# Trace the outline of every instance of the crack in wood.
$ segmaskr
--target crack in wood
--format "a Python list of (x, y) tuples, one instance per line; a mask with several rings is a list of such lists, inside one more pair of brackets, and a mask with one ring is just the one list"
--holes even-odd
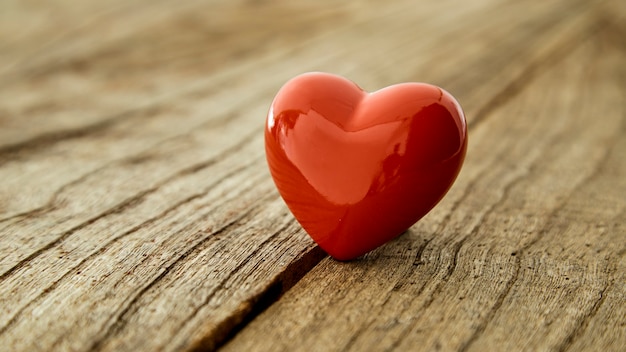
[[(152, 280), (134, 295), (130, 301), (116, 314), (109, 319), (114, 323), (109, 323), (108, 327), (102, 336), (94, 341), (89, 349), (95, 351), (101, 349), (106, 340), (120, 332), (125, 327), (128, 322), (128, 317), (140, 298), (155, 286), (172, 271), (175, 267), (180, 265), (192, 253), (197, 251), (201, 248), (206, 245), (207, 241), (222, 233), (226, 233), (231, 229), (236, 228), (241, 225), (240, 221), (247, 218), (250, 214), (263, 208), (264, 204), (261, 202), (241, 213), (219, 229), (206, 236), (188, 249), (169, 264), (157, 277)], [(217, 286), (209, 296), (211, 297), (219, 288)]]
[[(277, 301), (296, 284), (314, 267), (323, 259), (328, 256), (318, 245), (310, 248), (305, 248), (297, 255), (297, 259), (289, 264), (281, 273), (269, 282), (264, 287), (241, 304), (239, 309), (215, 326), (211, 333), (206, 334), (189, 347), (189, 351), (212, 351), (222, 346), (232, 339), (255, 318)], [(289, 216), (290, 220), (266, 239), (234, 269), (237, 272), (250, 262), (254, 256), (258, 255), (263, 247), (272, 242), (273, 239), (289, 228), (297, 231), (299, 226), (295, 220)], [(203, 303), (196, 307), (190, 317), (185, 321), (188, 325), (194, 317), (209, 304), (214, 295), (233, 277), (234, 272), (223, 279), (215, 289), (204, 299)], [(184, 346), (177, 346), (177, 350)]]
[[(228, 318), (216, 327), (217, 335), (211, 334), (202, 339), (192, 350), (202, 349), (207, 348), (211, 350), (221, 343), (226, 341), (228, 336), (236, 334), (234, 330), (235, 326), (242, 325), (245, 320), (250, 320), (264, 310), (262, 306), (266, 307), (277, 299), (277, 296), (282, 290), (280, 281), (276, 279), (263, 290), (246, 301), (246, 305), (248, 311), (239, 311), (234, 314), (232, 318)], [(261, 252), (261, 249), (284, 231), (295, 223), (295, 219), (291, 218), (286, 223), (261, 242), (243, 261), (239, 262), (233, 270), (217, 284), (198, 306), (196, 306), (187, 319), (184, 325), (179, 328), (179, 332), (196, 317), (202, 309), (209, 305), (216, 293), (224, 289), (226, 284), (231, 278), (242, 270), (257, 254)], [(261, 306), (254, 309), (257, 304), (261, 304)], [(179, 346), (175, 349), (179, 349), (185, 346)]]
[(76, 232), (94, 223), (99, 220), (114, 214), (118, 213), (142, 203), (149, 195), (153, 194), (165, 185), (181, 177), (198, 172), (206, 168), (218, 163), (227, 157), (232, 157), (230, 153), (235, 153), (253, 141), (254, 139), (249, 136), (245, 136), (242, 140), (215, 157), (192, 165), (177, 172), (171, 176), (151, 187), (119, 203), (115, 206), (96, 216), (64, 232), (58, 237), (21, 260), (12, 267), (0, 275), (0, 282), (4, 281), (8, 277), (34, 259), (46, 251), (52, 248), (68, 238)]
[[(258, 160), (238, 168), (232, 171), (224, 177), (218, 180), (198, 194), (193, 195), (175, 204), (161, 213), (147, 220), (112, 238), (102, 246), (88, 255), (66, 271), (62, 276), (47, 287), (37, 296), (28, 302), (15, 313), (12, 318), (8, 320), (6, 324), (0, 328), (0, 334), (5, 333), (19, 318), (29, 306), (42, 299), (51, 292), (62, 282), (71, 276), (77, 270), (87, 263), (91, 259), (101, 254), (108, 249), (111, 245), (124, 238), (136, 232), (150, 224), (153, 223), (184, 205), (203, 196), (208, 190), (227, 179), (229, 175), (233, 175), (255, 164)], [(208, 235), (205, 239), (209, 239), (215, 235), (223, 232), (223, 228), (216, 232)], [(235, 219), (240, 219), (248, 213), (247, 212)], [(147, 258), (144, 258), (136, 267), (140, 265)], [(273, 193), (270, 194), (275, 197)], [(49, 249), (55, 246), (51, 246)]]

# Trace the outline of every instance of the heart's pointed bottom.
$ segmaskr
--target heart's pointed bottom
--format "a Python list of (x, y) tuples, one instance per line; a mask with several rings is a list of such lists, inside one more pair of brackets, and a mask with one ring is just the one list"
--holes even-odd
[(340, 77), (319, 73), (299, 76), (287, 83), (276, 96), (269, 113), (265, 132), (266, 154), (272, 176), (282, 197), (296, 218), (307, 232), (329, 255), (338, 260), (354, 259), (378, 247), (401, 234), (430, 211), (445, 195), (459, 173), (465, 155), (467, 144), (465, 119), (459, 105), (450, 94), (437, 87), (425, 84), (409, 83), (392, 86), (368, 95), (352, 83)]

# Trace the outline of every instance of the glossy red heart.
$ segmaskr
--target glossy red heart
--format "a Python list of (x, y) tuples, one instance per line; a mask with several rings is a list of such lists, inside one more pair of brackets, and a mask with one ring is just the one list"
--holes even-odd
[(305, 230), (328, 254), (339, 260), (349, 260), (364, 254), (401, 234), (433, 208), (444, 196), (458, 175), (466, 153), (467, 141), (466, 121), (460, 105), (450, 94), (438, 87), (421, 83), (404, 83), (388, 87), (372, 93), (367, 93), (350, 81), (338, 76), (322, 73), (308, 73), (295, 77), (282, 87), (273, 101), (266, 121), (265, 138), (266, 156), (274, 182), (290, 210)]

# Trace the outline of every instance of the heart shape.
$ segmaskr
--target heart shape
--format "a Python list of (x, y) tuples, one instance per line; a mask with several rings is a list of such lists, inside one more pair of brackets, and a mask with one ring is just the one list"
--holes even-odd
[(350, 260), (367, 253), (401, 234), (431, 210), (446, 194), (460, 171), (467, 149), (467, 128), (463, 111), (454, 97), (439, 87), (421, 83), (405, 83), (391, 86), (372, 93), (367, 93), (350, 81), (338, 76), (324, 73), (308, 73), (293, 78), (282, 87), (274, 99), (267, 118), (265, 132), (266, 155), (272, 177), (284, 201), (304, 229), (323, 250), (337, 260)]

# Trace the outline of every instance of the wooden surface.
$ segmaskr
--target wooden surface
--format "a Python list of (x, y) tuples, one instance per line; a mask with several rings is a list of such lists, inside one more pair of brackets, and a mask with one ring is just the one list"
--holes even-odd
[[(238, 351), (489, 350), (624, 351), (626, 344), (626, 8), (624, 1), (407, 1), (146, 1), (0, 1), (0, 351), (62, 350), (151, 351), (215, 350)], [(342, 74), (369, 91), (404, 81), (424, 81), (442, 86), (460, 100), (468, 117), (470, 141), (466, 163), (456, 184), (439, 206), (399, 238), (355, 261), (341, 263), (327, 257), (303, 232), (277, 194), (265, 165), (262, 134), (265, 114), (275, 92), (290, 77), (313, 69)]]

